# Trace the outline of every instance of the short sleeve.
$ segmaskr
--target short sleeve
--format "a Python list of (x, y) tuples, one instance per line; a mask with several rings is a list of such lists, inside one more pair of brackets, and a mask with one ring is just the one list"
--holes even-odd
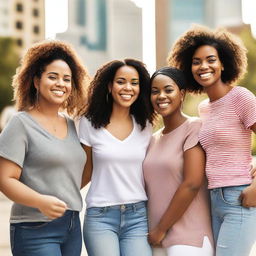
[(246, 129), (249, 129), (255, 122), (256, 124), (256, 98), (254, 94), (247, 89), (242, 87), (239, 87), (240, 89), (237, 94), (235, 98), (234, 96), (234, 102), (233, 102), (235, 109), (235, 110), (241, 121), (245, 126)]
[(90, 121), (87, 118), (83, 117), (82, 117), (79, 123), (79, 127), (78, 131), (79, 137), (81, 143), (87, 146), (89, 146), (91, 147), (90, 135), (91, 125)]
[(18, 117), (16, 114), (8, 123), (0, 135), (0, 156), (13, 162), (17, 164), (22, 168), (27, 150), (28, 141), (25, 129), (22, 122)]
[(201, 127), (201, 123), (200, 119), (196, 118), (196, 119), (189, 123), (187, 129), (187, 133), (186, 138), (184, 142), (183, 149), (185, 151), (197, 145), (199, 140), (199, 132)]

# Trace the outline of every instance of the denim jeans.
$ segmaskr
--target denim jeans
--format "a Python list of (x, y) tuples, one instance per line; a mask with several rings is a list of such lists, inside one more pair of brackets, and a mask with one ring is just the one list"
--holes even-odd
[(148, 226), (147, 223), (147, 211), (145, 202), (139, 202), (139, 203), (102, 207), (96, 207), (88, 208), (85, 216), (83, 232), (85, 245), (87, 250), (88, 256), (151, 256), (152, 252), (150, 246), (147, 241)]
[(252, 207), (250, 208), (246, 208), (242, 206), (239, 197), (241, 193), (248, 185), (241, 185), (243, 186), (223, 187), (210, 190), (211, 202), (212, 223), (214, 238), (216, 245), (216, 256), (249, 256), (251, 248), (256, 241), (256, 208)]
[(82, 242), (80, 221), (79, 216), (79, 212), (67, 210), (63, 216), (50, 222), (27, 222), (12, 224), (10, 226), (10, 236), (12, 252), (14, 256), (47, 256), (45, 255), (54, 256), (80, 256), (81, 252), (81, 248)]

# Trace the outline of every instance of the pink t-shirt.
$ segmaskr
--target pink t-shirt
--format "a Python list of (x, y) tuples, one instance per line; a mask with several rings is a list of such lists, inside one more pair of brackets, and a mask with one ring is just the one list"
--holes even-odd
[(212, 189), (212, 188), (250, 184), (252, 179), (249, 173), (252, 166), (251, 145), (251, 132), (250, 128), (256, 121), (256, 99), (253, 93), (245, 88), (238, 86), (236, 86), (229, 91), (226, 95), (216, 101), (210, 102), (208, 99), (203, 101), (199, 106), (199, 113), (202, 120), (202, 127), (199, 135), (199, 139), (202, 146), (206, 153), (207, 159), (206, 168), (206, 172), (208, 180), (208, 188)]
[[(201, 124), (199, 118), (190, 118), (174, 130), (167, 134), (163, 134), (161, 129), (153, 135), (143, 166), (146, 189), (148, 197), (148, 204), (149, 226), (150, 229), (154, 228), (159, 222), (162, 216), (167, 209), (176, 191), (183, 180), (183, 155), (184, 151), (198, 144), (198, 135)], [(208, 194), (207, 189), (205, 184), (200, 190), (198, 194), (192, 202), (187, 210), (179, 220), (171, 227), (163, 241), (163, 246), (168, 247), (172, 245), (188, 245), (202, 247), (204, 236), (206, 236), (212, 241), (211, 221), (210, 218)]]

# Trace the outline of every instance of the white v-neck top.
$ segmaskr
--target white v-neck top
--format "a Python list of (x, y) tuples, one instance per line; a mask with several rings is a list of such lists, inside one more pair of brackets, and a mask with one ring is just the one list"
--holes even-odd
[(90, 187), (86, 197), (87, 208), (94, 207), (99, 207), (123, 204), (134, 203), (147, 200), (147, 197), (145, 192), (142, 165), (151, 136), (152, 132), (152, 128), (150, 124), (142, 131), (140, 125), (136, 123), (135, 119), (133, 117), (133, 129), (128, 137), (123, 140), (120, 140), (114, 136), (107, 130), (105, 128), (95, 129), (87, 119), (84, 117), (80, 120), (79, 131), (80, 142), (85, 145), (92, 147), (93, 167), (93, 172)]

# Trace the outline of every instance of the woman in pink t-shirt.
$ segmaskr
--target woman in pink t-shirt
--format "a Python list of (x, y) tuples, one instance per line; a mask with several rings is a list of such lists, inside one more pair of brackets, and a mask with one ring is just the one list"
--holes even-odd
[(181, 106), (184, 99), (185, 93), (186, 82), (182, 71), (174, 68), (166, 67), (158, 70), (154, 73), (151, 79), (151, 101), (156, 112), (163, 117), (164, 127), (155, 133), (152, 138), (143, 166), (146, 189), (148, 197), (149, 231), (148, 239), (153, 248), (153, 256), (213, 256), (214, 254), (209, 205), (204, 173), (205, 165), (205, 155), (198, 141), (198, 135), (201, 125), (201, 121), (197, 118), (193, 117), (189, 117), (182, 113)]
[(217, 256), (248, 256), (253, 245), (256, 241), (256, 181), (251, 178), (250, 171), (252, 167), (251, 144), (252, 131), (256, 133), (256, 100), (255, 95), (245, 88), (236, 85), (237, 81), (244, 75), (247, 66), (246, 49), (238, 38), (222, 29), (214, 31), (204, 27), (198, 26), (186, 32), (175, 44), (170, 54), (169, 63), (183, 70), (188, 80), (188, 90), (194, 92), (204, 91), (209, 97), (199, 105), (199, 113), (202, 120), (202, 126), (199, 136), (199, 140), (206, 153), (206, 171), (211, 198), (212, 218), (212, 224)]

